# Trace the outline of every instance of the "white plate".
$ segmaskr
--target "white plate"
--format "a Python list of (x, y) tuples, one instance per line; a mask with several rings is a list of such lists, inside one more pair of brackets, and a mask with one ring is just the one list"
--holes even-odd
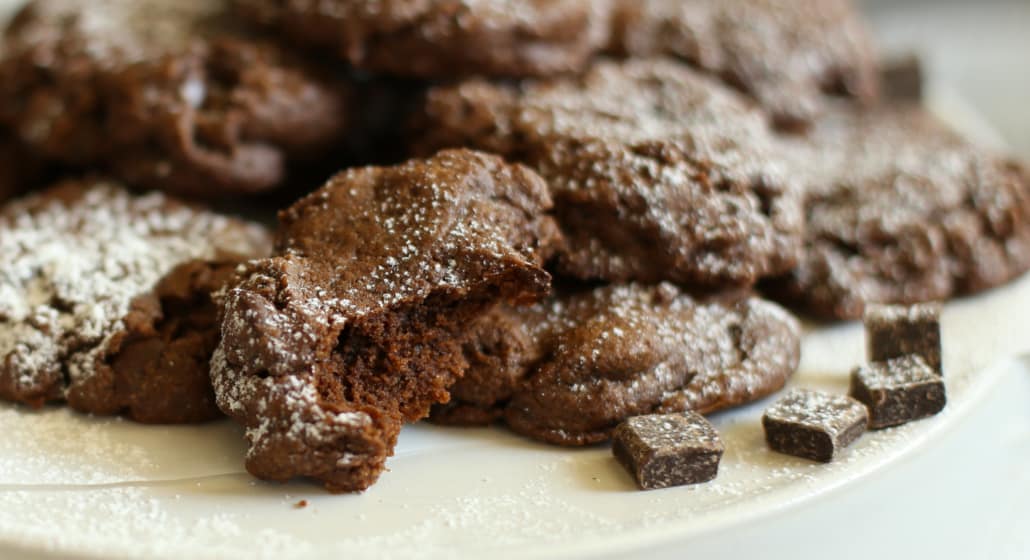
[[(954, 426), (978, 402), (1001, 374), (991, 365), (1030, 348), (1030, 276), (1004, 288), (947, 306), (943, 322), (949, 407), (935, 419), (866, 435), (841, 461), (825, 466), (769, 452), (764, 443), (759, 418), (767, 401), (713, 417), (728, 446), (717, 480), (706, 485), (640, 493), (604, 446), (578, 450), (554, 448), (524, 440), (498, 428), (461, 430), (421, 425), (405, 429), (389, 471), (364, 495), (333, 496), (304, 481), (282, 486), (254, 481), (240, 468), (244, 447), (240, 429), (227, 421), (199, 427), (147, 427), (116, 419), (93, 419), (56, 408), (36, 413), (4, 404), (0, 410), (0, 554), (117, 557), (208, 558), (243, 555), (254, 558), (331, 557), (390, 557), (513, 556), (568, 557), (627, 551), (749, 523), (872, 474)], [(849, 324), (807, 332), (804, 342), (802, 367), (791, 383), (845, 392), (849, 369), (863, 361), (864, 347), (860, 325)], [(939, 97), (952, 120), (975, 134), (975, 119), (946, 97)]]

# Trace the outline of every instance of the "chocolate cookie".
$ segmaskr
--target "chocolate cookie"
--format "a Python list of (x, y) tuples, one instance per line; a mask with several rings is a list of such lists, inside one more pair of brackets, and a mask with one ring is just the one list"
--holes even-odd
[(477, 74), (512, 77), (542, 75), (581, 70), (593, 54), (603, 48), (608, 39), (613, 0), (375, 0), (322, 0), (318, 2), (300, 2), (292, 0), (233, 0), (238, 12), (252, 21), (279, 28), (294, 41), (331, 49), (358, 68), (381, 73), (420, 78), (445, 78)]
[(452, 402), (434, 408), (432, 419), (444, 424), (475, 425), (503, 418), (513, 430), (538, 440), (564, 445), (584, 445), (606, 440), (618, 423), (630, 417), (649, 413), (693, 411), (707, 413), (752, 401), (780, 389), (797, 367), (800, 355), (799, 323), (779, 307), (755, 297), (740, 296), (706, 301), (693, 299), (668, 283), (653, 287), (635, 285), (611, 286), (556, 296), (543, 303), (523, 309), (502, 307), (480, 320), (472, 330), (464, 351), (470, 365), (465, 377), (451, 389)]
[(784, 139), (793, 173), (805, 181), (807, 226), (804, 257), (795, 272), (768, 287), (779, 298), (822, 318), (861, 318), (866, 303), (911, 304), (975, 292), (1004, 283), (1030, 267), (1030, 174), (1021, 164), (991, 154), (968, 143), (917, 105), (899, 105), (865, 111), (842, 107), (820, 122), (807, 139)]
[(277, 186), (284, 179), (287, 163), (320, 155), (335, 144), (345, 127), (345, 97), (338, 84), (325, 79), (279, 47), (257, 39), (236, 28), (226, 12), (226, 0), (109, 0), (101, 3), (84, 0), (33, 0), (17, 15), (4, 35), (0, 58), (0, 122), (12, 128), (20, 140), (35, 153), (57, 162), (88, 167), (102, 166), (132, 184), (193, 196), (212, 197), (259, 191)]
[(757, 99), (771, 113), (777, 125), (793, 129), (806, 126), (822, 109), (824, 93), (841, 94), (868, 101), (877, 97), (878, 77), (870, 34), (850, 0), (617, 0), (614, 49), (619, 54), (635, 56), (673, 55), (701, 69), (717, 74)]
[(550, 277), (540, 266), (557, 230), (547, 214), (551, 204), (542, 180), (525, 167), (507, 165), (498, 157), (458, 149), (390, 168), (371, 167), (348, 170), (280, 215), (277, 256), (252, 263), (225, 297), (222, 341), (212, 361), (212, 378), (220, 408), (243, 424), (250, 447), (245, 465), (254, 476), (279, 481), (302, 475), (323, 481), (330, 491), (359, 491), (371, 485), (383, 470), (402, 424), (425, 417), (431, 404), (448, 400), (447, 388), (467, 369), (459, 337), (476, 318), (498, 302), (531, 303), (549, 291)]
[(217, 315), (210, 294), (224, 284), (239, 261), (265, 254), (271, 243), (263, 229), (179, 203), (160, 195), (133, 196), (115, 184), (99, 181), (70, 181), (5, 206), (0, 213), (0, 397), (34, 406), (65, 399), (76, 410), (99, 414), (124, 413), (142, 422), (188, 422), (206, 420), (218, 415), (208, 377), (208, 362), (218, 338)]
[(439, 146), (469, 146), (493, 151), (533, 167), (546, 179), (555, 202), (555, 213), (566, 239), (557, 264), (559, 273), (581, 279), (654, 282), (665, 280), (706, 287), (753, 284), (759, 277), (786, 272), (795, 264), (801, 243), (801, 194), (780, 172), (763, 115), (727, 87), (673, 61), (601, 62), (581, 78), (526, 83), (517, 88), (477, 81), (431, 90), (416, 123), (416, 152), (427, 153)]
[(12, 198), (24, 192), (33, 185), (41, 171), (39, 163), (27, 151), (21, 144), (4, 131), (0, 130), (0, 203)]

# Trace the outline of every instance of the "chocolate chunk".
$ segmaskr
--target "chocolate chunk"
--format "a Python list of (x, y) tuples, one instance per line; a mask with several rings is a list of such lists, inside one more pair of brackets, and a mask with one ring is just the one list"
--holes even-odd
[(705, 288), (752, 285), (760, 277), (782, 274), (792, 269), (799, 255), (801, 236), (800, 190), (794, 179), (783, 174), (764, 115), (734, 90), (681, 64), (665, 60), (635, 60), (621, 63), (599, 62), (585, 76), (527, 82), (516, 88), (477, 80), (431, 89), (420, 117), (416, 152), (429, 153), (442, 146), (468, 146), (491, 151), (527, 164), (547, 179), (564, 240), (556, 266), (559, 274), (584, 280), (655, 283), (666, 281)]
[(1011, 280), (1030, 267), (1030, 170), (1018, 161), (995, 154), (967, 142), (917, 103), (904, 103), (863, 110), (842, 104), (821, 118), (807, 137), (782, 137), (786, 167), (804, 188), (806, 225), (803, 255), (797, 267), (783, 280), (767, 286), (765, 291), (823, 318), (853, 319), (862, 317), (864, 306), (870, 303), (911, 304), (938, 300), (988, 289)]
[(769, 446), (778, 452), (822, 462), (829, 462), (835, 459), (841, 451), (860, 437), (867, 429), (868, 411), (862, 403), (850, 397), (833, 395), (805, 389), (794, 389), (765, 412), (762, 420)]
[(716, 478), (724, 446), (715, 428), (701, 415), (691, 412), (672, 414), (640, 416), (631, 418), (619, 425), (613, 433), (613, 454), (635, 478), (641, 489), (647, 490), (702, 483)]
[(905, 101), (918, 102), (923, 99), (924, 79), (924, 70), (920, 58), (914, 54), (909, 54), (889, 59), (883, 63), (880, 71), (883, 94), (886, 98), (897, 101)]
[(865, 404), (869, 411), (869, 429), (879, 429), (894, 426), (935, 415), (943, 409), (946, 403), (945, 387), (942, 377), (927, 365), (923, 358), (917, 355), (911, 355), (858, 367), (852, 374), (850, 395)]
[(941, 305), (933, 303), (910, 306), (872, 305), (867, 307), (864, 319), (869, 361), (874, 362), (884, 361), (912, 354), (918, 355), (938, 374), (942, 374), (940, 319)]
[(548, 212), (551, 204), (542, 179), (523, 166), (505, 164), (499, 157), (458, 149), (394, 167), (356, 167), (337, 175), (322, 188), (281, 212), (275, 257), (250, 262), (224, 298), (222, 340), (212, 359), (212, 380), (219, 408), (245, 426), (249, 449), (245, 467), (257, 477), (282, 481), (302, 475), (322, 480), (331, 491), (359, 491), (371, 485), (384, 469), (403, 424), (426, 417), (431, 405), (448, 400), (448, 388), (468, 367), (462, 353), (462, 334), (484, 313), (501, 302), (515, 305), (539, 301), (550, 290), (550, 276), (541, 266), (556, 231)]

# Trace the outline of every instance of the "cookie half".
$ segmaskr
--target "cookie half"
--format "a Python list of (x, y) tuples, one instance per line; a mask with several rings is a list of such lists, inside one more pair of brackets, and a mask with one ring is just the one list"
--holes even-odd
[(665, 280), (693, 286), (720, 288), (753, 284), (760, 277), (785, 273), (795, 265), (801, 245), (801, 191), (782, 170), (763, 114), (725, 85), (668, 59), (599, 63), (583, 77), (524, 83), (518, 86), (497, 85), (478, 80), (432, 89), (415, 124), (416, 152), (428, 153), (440, 146), (470, 146), (495, 152), (532, 167), (546, 179), (555, 203), (555, 215), (566, 238), (556, 266), (560, 274), (586, 280), (659, 282)]
[(418, 78), (452, 78), (475, 74), (512, 77), (548, 75), (582, 70), (594, 53), (602, 49), (608, 41), (613, 0), (376, 0), (322, 0), (318, 2), (299, 2), (292, 0), (233, 0), (238, 12), (249, 20), (280, 29), (291, 40), (333, 50), (357, 68), (379, 73)]
[(447, 389), (467, 368), (461, 349), (461, 335), (477, 317), (498, 303), (531, 303), (547, 294), (551, 278), (540, 266), (557, 232), (547, 212), (552, 205), (542, 180), (525, 167), (505, 164), (499, 157), (458, 149), (393, 167), (356, 168), (337, 175), (328, 184), (281, 213), (277, 256), (250, 264), (224, 299), (223, 339), (212, 361), (212, 379), (220, 408), (245, 426), (249, 446), (245, 467), (260, 478), (282, 481), (302, 475), (323, 481), (330, 491), (361, 491), (376, 481), (392, 451), (402, 424), (427, 416), (430, 405), (448, 400)]
[(793, 174), (805, 182), (806, 245), (800, 265), (790, 275), (767, 286), (779, 299), (824, 319), (860, 319), (867, 303), (910, 304), (977, 292), (1006, 282), (1030, 268), (1030, 175), (1024, 165), (969, 144), (919, 105), (904, 104), (868, 110), (840, 107), (820, 122), (808, 138), (783, 140)]
[(877, 97), (879, 87), (876, 61), (870, 33), (851, 0), (617, 0), (613, 46), (615, 52), (625, 56), (642, 57), (661, 55), (675, 56), (700, 69), (716, 74), (755, 98), (772, 116), (777, 125), (790, 129), (805, 128), (822, 112), (826, 94), (843, 95), (868, 103)]
[(310, 159), (332, 148), (346, 128), (346, 95), (337, 82), (327, 79), (296, 56), (237, 27), (227, 12), (226, 0), (199, 1), (155, 0), (32, 0), (17, 14), (4, 35), (0, 57), (0, 118), (33, 153), (55, 162), (92, 168), (99, 166), (134, 185), (207, 198), (267, 190), (282, 183), (289, 163)]
[(269, 235), (259, 227), (180, 203), (159, 194), (134, 196), (116, 184), (95, 179), (62, 183), (42, 192), (11, 203), (0, 210), (0, 397), (38, 407), (48, 402), (65, 401), (76, 410), (98, 414), (123, 413), (142, 422), (169, 423), (202, 421), (218, 416), (208, 375), (208, 361), (218, 339), (217, 313), (210, 294), (222, 287), (240, 261), (264, 255), (270, 248)]
[(690, 297), (668, 283), (652, 287), (631, 284), (556, 295), (542, 303), (524, 309), (501, 307), (477, 322), (464, 347), (470, 370), (451, 390), (452, 402), (434, 407), (432, 419), (443, 424), (476, 425), (502, 419), (514, 430), (537, 440), (564, 445), (585, 445), (607, 440), (615, 426), (630, 417), (652, 413), (692, 411), (706, 413), (750, 402), (779, 390), (795, 370), (800, 359), (800, 330), (797, 321), (776, 305), (753, 296), (739, 295), (705, 301)]

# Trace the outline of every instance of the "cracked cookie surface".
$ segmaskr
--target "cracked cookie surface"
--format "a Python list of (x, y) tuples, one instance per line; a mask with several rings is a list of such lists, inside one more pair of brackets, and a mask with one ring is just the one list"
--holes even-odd
[(593, 54), (603, 48), (608, 40), (612, 0), (323, 0), (319, 2), (288, 0), (234, 0), (237, 11), (250, 20), (277, 28), (292, 40), (334, 50), (355, 67), (369, 71), (418, 78), (453, 78), (472, 74), (515, 77), (573, 72), (583, 69)]
[(784, 139), (791, 168), (805, 183), (806, 240), (803, 256), (797, 269), (784, 278), (769, 283), (768, 289), (780, 299), (824, 319), (860, 319), (866, 303), (918, 303), (972, 293), (1005, 283), (1030, 267), (1030, 174), (1023, 164), (990, 153), (965, 141), (925, 109), (912, 103), (867, 110), (839, 107), (820, 122), (807, 139)]
[(556, 264), (559, 274), (587, 280), (658, 282), (664, 280), (692, 286), (715, 287), (750, 285), (763, 276), (782, 274), (795, 264), (801, 244), (801, 192), (782, 171), (764, 117), (735, 91), (676, 62), (663, 59), (599, 63), (583, 77), (525, 83), (517, 86), (497, 85), (478, 80), (432, 89), (414, 123), (414, 151), (425, 154), (441, 146), (468, 146), (495, 152), (534, 168), (546, 179), (555, 203), (555, 215), (565, 238)]
[(800, 357), (800, 329), (796, 320), (776, 305), (753, 296), (738, 295), (708, 300), (693, 299), (670, 284), (648, 287), (632, 284), (559, 294), (528, 308), (499, 307), (479, 321), (471, 331), (464, 350), (470, 365), (468, 372), (451, 390), (452, 402), (434, 408), (432, 419), (442, 424), (479, 425), (502, 419), (517, 432), (542, 441), (564, 445), (585, 445), (607, 440), (615, 426), (629, 417), (658, 412), (694, 411), (706, 413), (749, 402), (779, 390), (796, 368)]
[(343, 172), (320, 189), (281, 213), (276, 256), (249, 264), (237, 284), (226, 293), (221, 343), (212, 361), (212, 379), (220, 408), (245, 426), (248, 443), (247, 470), (262, 479), (283, 480), (303, 476), (319, 479), (332, 491), (361, 491), (376, 481), (392, 451), (402, 424), (424, 418), (432, 404), (448, 400), (448, 388), (467, 368), (461, 349), (461, 335), (476, 318), (501, 302), (515, 304), (536, 302), (550, 290), (550, 276), (540, 267), (557, 232), (547, 213), (551, 204), (542, 180), (526, 167), (506, 164), (496, 156), (456, 149), (396, 166), (358, 168)]
[(347, 101), (341, 85), (327, 79), (278, 46), (243, 31), (228, 17), (226, 0), (109, 0), (101, 3), (82, 0), (32, 0), (15, 17), (4, 35), (0, 58), (0, 118), (35, 155), (58, 163), (88, 168), (101, 167), (133, 185), (165, 190), (176, 194), (210, 198), (273, 189), (285, 179), (288, 164), (314, 157), (331, 148), (345, 130)]
[(717, 75), (755, 98), (772, 116), (777, 125), (790, 129), (806, 128), (821, 113), (827, 94), (846, 95), (864, 102), (873, 101), (878, 95), (878, 74), (870, 33), (850, 0), (617, 0), (613, 46), (616, 53), (635, 57), (662, 55), (675, 56), (700, 69)]
[(270, 248), (269, 235), (259, 227), (180, 203), (159, 194), (135, 196), (115, 184), (97, 180), (68, 181), (11, 203), (0, 209), (0, 397), (38, 407), (48, 402), (65, 401), (76, 410), (99, 414), (123, 413), (142, 422), (169, 423), (201, 421), (217, 416), (208, 376), (208, 361), (218, 337), (217, 316), (210, 294), (221, 287), (238, 262), (265, 254)]

